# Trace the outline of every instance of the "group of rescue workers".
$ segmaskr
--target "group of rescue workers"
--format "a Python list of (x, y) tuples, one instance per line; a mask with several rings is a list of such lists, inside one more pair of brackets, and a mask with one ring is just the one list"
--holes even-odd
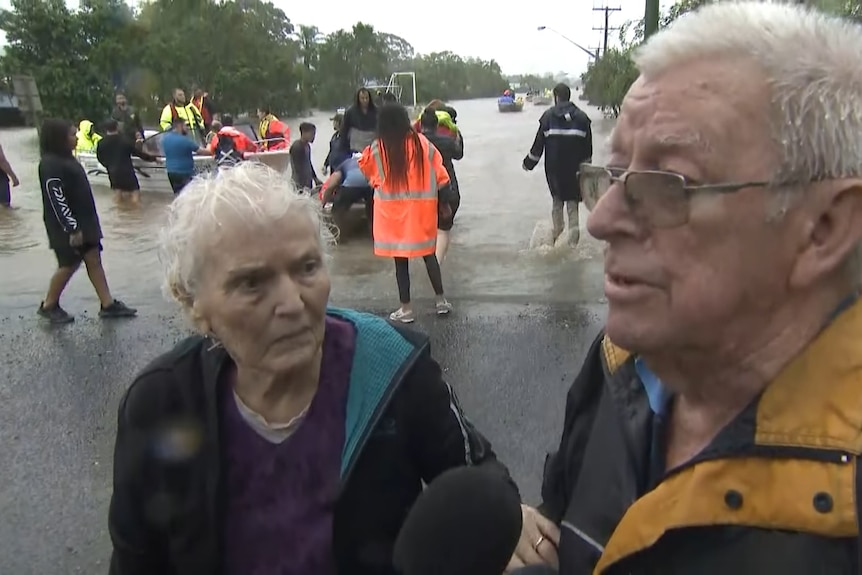
[(220, 168), (243, 160), (246, 154), (285, 149), (290, 145), (290, 129), (268, 109), (258, 109), (258, 124), (254, 140), (236, 128), (230, 115), (219, 115), (208, 93), (199, 88), (194, 89), (192, 98), (187, 100), (184, 89), (176, 88), (170, 102), (164, 106), (159, 119), (159, 126), (165, 133), (160, 142), (160, 149), (147, 149), (144, 131), (140, 117), (130, 105), (122, 92), (115, 96), (115, 106), (109, 118), (103, 125), (104, 136), (97, 131), (93, 122), (87, 119), (80, 121), (76, 138), (76, 153), (95, 153), (108, 174), (111, 188), (121, 197), (129, 196), (138, 202), (140, 187), (132, 160), (132, 155), (151, 162), (163, 162), (174, 193), (179, 193), (195, 174), (194, 155), (212, 155)]
[[(415, 320), (410, 301), (409, 258), (423, 258), (437, 299), (436, 312), (443, 316), (452, 309), (444, 294), (440, 266), (448, 251), (449, 237), (460, 202), (460, 191), (453, 162), (464, 157), (463, 135), (457, 125), (457, 110), (434, 99), (414, 122), (392, 92), (374, 95), (365, 86), (357, 91), (353, 103), (344, 113), (332, 117), (334, 132), (324, 165), (325, 183), (317, 176), (312, 161), (311, 147), (316, 135), (315, 125), (305, 122), (299, 126), (300, 138), (291, 144), (289, 128), (267, 109), (259, 109), (256, 141), (235, 127), (228, 114), (219, 116), (207, 93), (196, 88), (193, 99), (187, 101), (184, 90), (178, 88), (160, 115), (162, 160), (146, 150), (140, 119), (120, 93), (103, 139), (88, 119), (79, 124), (77, 152), (95, 152), (100, 163), (107, 169), (112, 189), (138, 200), (140, 188), (131, 157), (136, 156), (148, 161), (163, 161), (173, 193), (179, 194), (196, 174), (194, 155), (213, 155), (218, 170), (243, 161), (249, 153), (289, 149), (292, 179), (298, 192), (316, 192), (324, 207), (330, 206), (335, 225), (343, 230), (346, 215), (354, 204), (364, 203), (376, 255), (394, 258), (401, 305), (389, 318), (406, 324)], [(570, 101), (570, 89), (562, 83), (553, 89), (555, 105), (544, 113), (530, 153), (524, 158), (523, 169), (532, 171), (544, 152), (546, 177), (553, 200), (552, 217), (555, 242), (564, 229), (563, 207), (567, 208), (570, 245), (576, 245), (579, 238), (578, 208), (581, 198), (577, 167), (592, 157), (592, 137), (589, 118)]]

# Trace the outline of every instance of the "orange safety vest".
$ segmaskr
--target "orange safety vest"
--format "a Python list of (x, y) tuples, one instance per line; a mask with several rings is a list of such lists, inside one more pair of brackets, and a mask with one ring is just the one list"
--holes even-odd
[[(442, 161), (442, 157), (428, 140), (420, 134), (421, 150), (411, 149), (410, 164), (406, 186), (394, 187), (386, 182), (387, 169), (384, 165), (381, 141), (376, 140), (364, 150), (357, 164), (374, 189), (373, 216), (373, 238), (374, 254), (378, 256), (412, 258), (433, 254), (436, 246), (438, 209), (438, 188), (450, 181)], [(426, 157), (421, 172), (413, 161), (417, 152)]]

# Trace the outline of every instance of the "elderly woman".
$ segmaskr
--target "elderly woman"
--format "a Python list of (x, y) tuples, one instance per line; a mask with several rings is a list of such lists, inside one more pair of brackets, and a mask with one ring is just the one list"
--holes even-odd
[(331, 282), (325, 263), (326, 232), (315, 200), (295, 195), (282, 175), (249, 161), (210, 179), (195, 179), (173, 203), (162, 241), (166, 291), (180, 304), (199, 332), (154, 361), (139, 374), (120, 404), (109, 526), (114, 548), (110, 573), (115, 575), (290, 574), (394, 574), (391, 559), (394, 542), (405, 516), (426, 483), (451, 467), (482, 464), (495, 469), (505, 486), (516, 488), (484, 438), (467, 421), (431, 353), (427, 338), (361, 312), (327, 308)]

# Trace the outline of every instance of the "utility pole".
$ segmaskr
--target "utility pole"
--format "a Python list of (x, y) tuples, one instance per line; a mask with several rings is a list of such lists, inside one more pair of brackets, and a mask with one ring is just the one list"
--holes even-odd
[(659, 26), (660, 4), (660, 0), (645, 0), (644, 32), (644, 39), (648, 38), (658, 31)]
[(622, 7), (614, 7), (604, 6), (600, 7), (594, 6), (592, 11), (604, 12), (604, 25), (600, 27), (593, 27), (594, 30), (603, 32), (603, 47), (601, 55), (597, 52), (597, 56), (600, 56), (606, 53), (608, 49), (609, 32), (612, 30), (618, 30), (620, 27), (610, 27), (609, 23), (610, 13), (613, 12), (620, 11)]

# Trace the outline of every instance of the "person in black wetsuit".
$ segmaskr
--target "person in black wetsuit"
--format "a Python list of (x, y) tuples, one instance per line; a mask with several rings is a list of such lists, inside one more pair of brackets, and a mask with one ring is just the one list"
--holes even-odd
[(146, 161), (153, 162), (157, 161), (156, 157), (136, 148), (135, 143), (119, 132), (117, 120), (110, 119), (105, 124), (106, 136), (98, 142), (96, 155), (100, 164), (105, 167), (108, 173), (111, 189), (115, 191), (119, 201), (130, 197), (133, 203), (140, 203), (140, 187), (131, 156), (136, 156)]
[(85, 171), (72, 154), (76, 144), (76, 129), (64, 120), (48, 119), (43, 122), (39, 138), (41, 159), (38, 168), (38, 172), (43, 202), (43, 218), (50, 247), (54, 252), (59, 266), (52, 277), (44, 300), (37, 311), (40, 316), (56, 324), (73, 322), (74, 318), (60, 307), (60, 298), (66, 286), (83, 262), (86, 267), (88, 275), (101, 303), (99, 318), (131, 317), (137, 314), (136, 310), (113, 298), (110, 291), (100, 257), (102, 232), (94, 198)]

